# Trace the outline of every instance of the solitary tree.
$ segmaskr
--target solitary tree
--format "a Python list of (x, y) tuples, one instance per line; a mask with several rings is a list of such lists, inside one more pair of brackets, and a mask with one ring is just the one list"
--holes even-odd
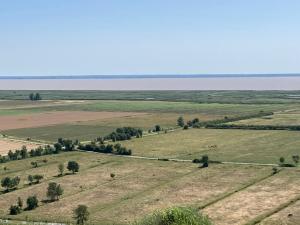
[(63, 194), (63, 190), (61, 186), (59, 186), (61, 185), (54, 182), (50, 182), (52, 183), (49, 183), (47, 190), (47, 197), (52, 201), (59, 200), (59, 197)]
[(32, 210), (38, 207), (38, 200), (36, 196), (30, 196), (28, 197), (26, 203), (27, 201), (27, 210)]
[(69, 161), (67, 167), (67, 169), (70, 171), (72, 171), (73, 175), (74, 173), (79, 171), (79, 164), (75, 161)]
[(33, 184), (34, 179), (32, 175), (28, 175), (27, 180), (28, 178), (29, 184), (29, 185)]
[(58, 168), (59, 176), (63, 176), (64, 170), (64, 164), (62, 163), (61, 162), (58, 166)]
[(182, 116), (180, 116), (177, 120), (177, 125), (181, 127), (185, 126), (184, 125), (184, 120)]
[(74, 211), (74, 217), (76, 221), (76, 224), (79, 225), (84, 225), (84, 223), (88, 220), (89, 214), (87, 206), (83, 205), (78, 205), (78, 206)]
[(279, 161), (280, 161), (281, 164), (284, 164), (285, 160), (285, 158), (284, 157), (280, 157)]
[(208, 167), (209, 163), (209, 157), (207, 155), (203, 155), (205, 156), (202, 156), (201, 163), (202, 161), (202, 166), (203, 168)]

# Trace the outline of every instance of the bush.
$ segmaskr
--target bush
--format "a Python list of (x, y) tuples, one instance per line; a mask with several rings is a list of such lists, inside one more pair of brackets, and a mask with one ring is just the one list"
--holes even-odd
[(9, 214), (12, 215), (16, 215), (21, 213), (21, 208), (17, 205), (12, 205), (9, 210)]
[(196, 209), (179, 207), (173, 207), (175, 208), (170, 208), (163, 211), (158, 211), (154, 213), (154, 214), (147, 217), (138, 222), (133, 223), (133, 225), (212, 225), (212, 224), (208, 218), (208, 217), (201, 215)]
[(36, 196), (30, 196), (29, 198), (28, 196), (26, 203), (27, 201), (27, 210), (32, 210), (38, 207), (38, 200)]

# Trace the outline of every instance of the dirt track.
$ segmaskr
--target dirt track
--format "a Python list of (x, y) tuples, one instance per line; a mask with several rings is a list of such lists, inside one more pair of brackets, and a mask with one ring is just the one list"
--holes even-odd
[(51, 125), (59, 124), (76, 122), (81, 121), (87, 121), (103, 119), (122, 117), (146, 114), (144, 113), (120, 112), (96, 112), (74, 111), (57, 111), (55, 112), (39, 113), (23, 115), (5, 116), (0, 116), (0, 131), (7, 130), (24, 128), (37, 127)]

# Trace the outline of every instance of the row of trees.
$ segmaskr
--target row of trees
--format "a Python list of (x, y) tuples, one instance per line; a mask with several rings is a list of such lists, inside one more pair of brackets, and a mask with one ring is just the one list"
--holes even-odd
[[(10, 192), (8, 191), (16, 190), (21, 181), (20, 177), (16, 176), (17, 177), (5, 177), (1, 179), (1, 185), (5, 190), (5, 192)], [(44, 177), (45, 176), (38, 174), (34, 174), (36, 175), (28, 175), (27, 180), (29, 185), (38, 184)], [(79, 170), (80, 166), (79, 166), (78, 162), (74, 161), (69, 161), (67, 165), (67, 169), (73, 174), (80, 171)], [(59, 176), (62, 176), (64, 173), (64, 164), (59, 164), (58, 166)]]
[(106, 144), (100, 144), (93, 142), (90, 144), (79, 144), (79, 147), (77, 147), (81, 150), (97, 152), (102, 153), (107, 153), (119, 155), (130, 155), (132, 154), (132, 150), (122, 146), (118, 143), (114, 145), (109, 144), (105, 145)]
[(186, 125), (184, 119), (181, 115), (177, 120), (177, 125), (183, 128), (184, 129), (188, 129), (189, 127), (198, 128), (201, 126), (200, 122), (198, 118), (195, 118), (192, 120), (187, 121)]
[(60, 138), (57, 143), (54, 144), (54, 146), (47, 145), (43, 146), (40, 146), (35, 149), (30, 149), (32, 150), (28, 151), (26, 146), (22, 146), (22, 148), (14, 151), (10, 150), (6, 156), (1, 156), (0, 154), (0, 163), (4, 163), (9, 161), (16, 160), (24, 159), (32, 157), (47, 155), (56, 154), (60, 153), (62, 151), (71, 151), (75, 150), (76, 145), (79, 143), (78, 140), (74, 141)]
[(115, 142), (116, 141), (128, 140), (132, 138), (133, 137), (141, 138), (143, 134), (143, 130), (138, 128), (128, 127), (124, 127), (122, 128), (117, 128), (116, 131), (113, 132), (103, 138), (105, 140), (111, 140)]
[(32, 101), (37, 101), (42, 100), (42, 98), (40, 94), (38, 93), (30, 93), (29, 95), (29, 99)]

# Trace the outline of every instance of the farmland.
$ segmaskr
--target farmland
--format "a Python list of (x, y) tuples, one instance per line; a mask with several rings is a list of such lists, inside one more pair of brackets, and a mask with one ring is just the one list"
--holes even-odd
[[(105, 144), (119, 144), (133, 151), (131, 156), (124, 156), (81, 151), (63, 151), (57, 154), (20, 158), (0, 164), (0, 179), (7, 177), (20, 177), (18, 188), (8, 191), (0, 187), (0, 219), (8, 219), (17, 224), (27, 221), (74, 223), (73, 210), (80, 204), (86, 205), (90, 213), (88, 224), (111, 225), (127, 225), (157, 210), (175, 206), (193, 207), (209, 217), (215, 225), (279, 225), (283, 224), (298, 225), (299, 218), (300, 184), (300, 167), (284, 167), (278, 158), (283, 157), (286, 164), (294, 166), (293, 156), (300, 155), (300, 132), (287, 130), (213, 129), (203, 127), (182, 129), (177, 123), (178, 116), (183, 116), (185, 122), (199, 117), (200, 122), (221, 121), (226, 117), (233, 118), (248, 115), (252, 118), (230, 122), (236, 124), (270, 125), (298, 125), (300, 105), (297, 100), (288, 98), (295, 92), (261, 93), (208, 92), (212, 96), (207, 98), (207, 92), (198, 93), (193, 101), (186, 100), (192, 93), (174, 93), (178, 98), (174, 99), (170, 93), (157, 92), (157, 98), (164, 101), (145, 100), (137, 99), (142, 96), (153, 96), (153, 93), (127, 93), (127, 99), (121, 100), (102, 93), (90, 92), (89, 100), (84, 98), (84, 92), (78, 94), (73, 100), (62, 92), (52, 93), (53, 97), (47, 91), (48, 100), (34, 102), (22, 99), (25, 92), (20, 92), (17, 98), (23, 100), (13, 100), (13, 93), (1, 92), (0, 96), (8, 93), (10, 100), (0, 101), (0, 132), (3, 136), (0, 140), (0, 154), (4, 154), (11, 150), (19, 149), (25, 144), (29, 150), (45, 143), (52, 145), (60, 138), (77, 139), (85, 143), (98, 137), (107, 135), (120, 127), (131, 127), (144, 129), (143, 137), (112, 143), (109, 139)], [(33, 210), (25, 210), (17, 215), (9, 215), (9, 209), (20, 197), (26, 204), (26, 198), (35, 194), (39, 200), (39, 207)], [(49, 202), (46, 192), (49, 182), (55, 182), (61, 185), (64, 191), (58, 201)], [(61, 164), (67, 165), (68, 161), (77, 161), (80, 166), (79, 172), (74, 174), (66, 169), (61, 177), (57, 168)], [(200, 159), (205, 154), (213, 161), (207, 168), (201, 168), (199, 163), (192, 163), (192, 159)], [(40, 174), (44, 178), (38, 183), (30, 184), (27, 176)], [(260, 96), (256, 101), (247, 99), (247, 95)], [(152, 131), (156, 124), (165, 130), (157, 132)], [(258, 116), (261, 111), (274, 114), (266, 116)], [(209, 103), (201, 103), (205, 96)], [(77, 92), (72, 92), (70, 96), (75, 96)], [(97, 99), (101, 95), (105, 100)]]

